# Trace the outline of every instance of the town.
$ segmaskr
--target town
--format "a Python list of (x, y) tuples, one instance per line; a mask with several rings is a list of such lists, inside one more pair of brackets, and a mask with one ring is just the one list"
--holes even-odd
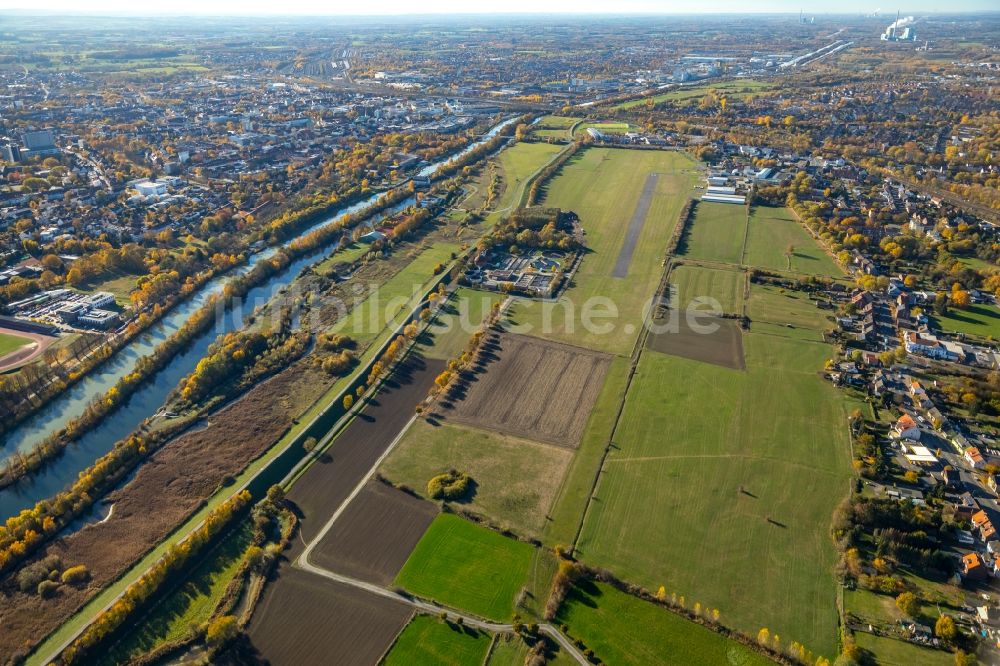
[(0, 525), (0, 663), (543, 664), (1000, 664), (1000, 280), (1000, 20), (995, 13), (921, 14), (903, 7), (890, 13), (642, 16), (526, 15), (274, 17), (63, 15), (0, 11)]

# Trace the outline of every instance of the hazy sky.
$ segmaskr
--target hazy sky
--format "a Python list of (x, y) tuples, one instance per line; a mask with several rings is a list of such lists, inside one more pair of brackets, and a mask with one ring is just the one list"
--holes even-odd
[(693, 2), (689, 0), (511, 0), (500, 2), (471, 2), (467, 0), (379, 0), (364, 2), (353, 0), (218, 0), (49, 0), (0, 0), (0, 9), (29, 9), (72, 13), (93, 12), (156, 14), (312, 14), (350, 14), (354, 15), (444, 13), (604, 13), (611, 14), (634, 13), (702, 13), (797, 12), (802, 8), (808, 13), (868, 13), (881, 8), (884, 15), (895, 14), (898, 8), (904, 15), (931, 12), (979, 11), (1000, 9), (997, 0), (954, 0), (946, 4), (936, 0), (911, 0), (901, 5), (883, 5), (862, 0), (753, 0), (713, 0), (709, 2)]

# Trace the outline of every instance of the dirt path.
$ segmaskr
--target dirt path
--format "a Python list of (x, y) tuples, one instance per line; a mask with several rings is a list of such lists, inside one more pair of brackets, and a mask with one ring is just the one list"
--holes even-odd
[(627, 277), (629, 266), (647, 217), (655, 193), (659, 173), (649, 173), (629, 224), (626, 237), (618, 256), (611, 277), (620, 278)]

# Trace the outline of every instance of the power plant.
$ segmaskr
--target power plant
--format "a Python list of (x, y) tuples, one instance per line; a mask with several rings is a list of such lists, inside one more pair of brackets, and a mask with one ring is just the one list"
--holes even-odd
[(909, 25), (915, 21), (913, 16), (906, 17), (901, 19), (897, 10), (897, 19), (885, 29), (881, 36), (882, 41), (896, 42), (909, 41), (916, 41), (916, 33)]

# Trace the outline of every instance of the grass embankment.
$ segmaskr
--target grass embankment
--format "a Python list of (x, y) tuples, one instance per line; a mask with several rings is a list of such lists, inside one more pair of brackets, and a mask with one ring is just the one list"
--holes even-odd
[(246, 518), (236, 529), (229, 533), (192, 571), (185, 581), (175, 590), (169, 593), (147, 613), (138, 619), (137, 627), (109, 648), (97, 663), (104, 665), (121, 664), (150, 651), (165, 642), (177, 640), (188, 634), (192, 626), (207, 622), (220, 601), (226, 588), (238, 572), (247, 548), (251, 544), (252, 526)]
[(850, 479), (850, 448), (845, 425), (849, 407), (839, 392), (816, 375), (831, 352), (824, 344), (749, 332), (744, 338), (747, 368), (744, 372), (645, 350), (628, 395), (620, 427), (587, 516), (579, 545), (582, 560), (609, 568), (622, 578), (654, 590), (662, 584), (693, 601), (721, 609), (723, 622), (753, 636), (763, 626), (820, 654), (836, 654), (837, 612), (834, 603), (834, 550), (829, 538), (829, 520)]
[(516, 595), (527, 579), (536, 555), (536, 549), (529, 544), (507, 538), (489, 529), (474, 524), (454, 514), (439, 514), (419, 542), (396, 578), (396, 584), (417, 595), (493, 620), (508, 620), (513, 612)]
[[(655, 292), (660, 276), (665, 247), (678, 222), (679, 214), (689, 197), (695, 178), (694, 163), (683, 153), (602, 148), (590, 148), (578, 152), (548, 185), (543, 205), (559, 207), (578, 214), (586, 235), (587, 252), (570, 286), (556, 304), (519, 299), (510, 310), (510, 320), (523, 327), (519, 330), (548, 339), (621, 355), (630, 353), (640, 330), (643, 309)], [(629, 228), (629, 223), (650, 173), (659, 174), (654, 194), (625, 277), (613, 277), (613, 272)], [(600, 324), (613, 323), (611, 332), (584, 329), (582, 314), (586, 303), (594, 304), (597, 297), (611, 300), (618, 313), (618, 318), (595, 320)], [(545, 322), (546, 314), (551, 315), (551, 322)]]
[(425, 615), (416, 615), (399, 636), (391, 649), (382, 662), (383, 666), (480, 666), (483, 662), (491, 641), (490, 634)]
[(624, 593), (607, 584), (585, 582), (570, 591), (557, 619), (559, 623), (568, 625), (571, 638), (580, 640), (604, 662), (610, 664), (634, 664), (638, 666), (649, 664), (698, 664), (702, 666), (763, 666), (773, 662), (749, 648), (668, 610)]

